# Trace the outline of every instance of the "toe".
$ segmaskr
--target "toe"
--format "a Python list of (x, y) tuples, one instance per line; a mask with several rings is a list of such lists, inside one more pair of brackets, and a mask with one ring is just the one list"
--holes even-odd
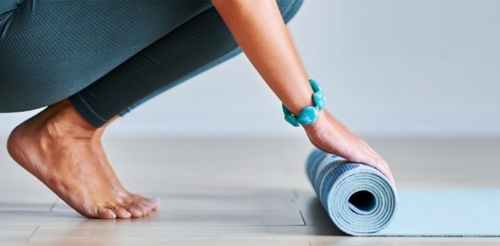
[(147, 216), (152, 210), (153, 209), (148, 206), (146, 206), (141, 203), (139, 203), (137, 207), (137, 209), (139, 209), (142, 213), (143, 216)]
[(116, 214), (118, 218), (123, 219), (127, 219), (132, 217), (132, 214), (128, 211), (127, 210), (127, 209), (121, 207), (117, 207), (116, 209), (115, 207)]
[(99, 218), (106, 219), (115, 219), (117, 217), (116, 215), (111, 209), (107, 208), (99, 208), (97, 213)]
[(126, 209), (131, 213), (131, 214), (133, 218), (139, 218), (143, 216), (143, 213), (138, 209), (134, 207), (130, 207)]
[(153, 204), (147, 202), (141, 201), (140, 200), (139, 204), (141, 208), (147, 210), (149, 214), (154, 209)]
[(149, 199), (141, 196), (136, 195), (133, 199), (133, 203), (132, 204), (135, 208), (140, 210), (142, 212), (142, 216), (146, 216), (158, 207), (158, 200), (157, 198), (153, 199)]
[(153, 209), (154, 211), (158, 206), (159, 208), (160, 202), (159, 198), (154, 198), (156, 199), (151, 199), (150, 202), (151, 206)]
[(152, 209), (150, 210), (155, 210), (160, 204), (160, 199), (158, 198), (150, 198), (152, 199), (148, 199), (144, 201), (141, 201), (141, 204), (148, 206), (148, 207)]

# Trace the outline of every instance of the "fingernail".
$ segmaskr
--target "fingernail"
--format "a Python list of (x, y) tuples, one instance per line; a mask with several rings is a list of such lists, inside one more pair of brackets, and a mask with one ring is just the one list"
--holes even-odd
[(151, 202), (155, 202), (159, 200), (159, 198), (157, 197), (153, 197), (155, 198), (150, 198), (149, 201)]

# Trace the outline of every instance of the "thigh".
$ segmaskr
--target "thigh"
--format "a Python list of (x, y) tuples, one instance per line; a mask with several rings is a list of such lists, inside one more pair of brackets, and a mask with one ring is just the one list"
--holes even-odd
[[(136, 69), (130, 66), (126, 66), (120, 69), (130, 73), (135, 73), (135, 82), (130, 82), (122, 87), (133, 86), (137, 87), (129, 90), (136, 91), (144, 90), (148, 84), (153, 83), (155, 79), (160, 80), (163, 86), (155, 89), (155, 91), (138, 100), (121, 113), (122, 116), (145, 102), (171, 88), (241, 53), (241, 50), (229, 31), (219, 14), (214, 10), (199, 15), (167, 35), (154, 44), (143, 50), (140, 55), (149, 58), (144, 60), (137, 56), (131, 62), (142, 69)], [(288, 23), (297, 12), (303, 3), (303, 0), (276, 0), (284, 22)], [(111, 78), (107, 78), (98, 82), (107, 83)], [(151, 64), (151, 60), (157, 62)], [(161, 71), (153, 74), (153, 71)], [(181, 46), (174, 44), (184, 44)], [(121, 71), (114, 71), (118, 73)]]
[(63, 99), (79, 91), (98, 79), (140, 51), (201, 12), (212, 7), (210, 0), (190, 1), (146, 0), (125, 0), (121, 1), (107, 0), (0, 0), (0, 95), (0, 112), (27, 110), (47, 105)]
[[(138, 105), (168, 89), (231, 58), (241, 52), (236, 42), (221, 17), (213, 7), (194, 17), (140, 52), (112, 71), (85, 89), (69, 98), (77, 110), (89, 123), (99, 127), (121, 112), (122, 115)], [(300, 7), (302, 0), (278, 0), (278, 6), (285, 22), (288, 22)]]

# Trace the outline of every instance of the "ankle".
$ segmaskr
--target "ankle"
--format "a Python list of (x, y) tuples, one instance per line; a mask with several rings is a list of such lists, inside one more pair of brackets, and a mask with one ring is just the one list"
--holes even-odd
[(47, 131), (51, 137), (57, 138), (62, 137), (67, 137), (68, 134), (73, 135), (77, 135), (80, 137), (92, 137), (98, 129), (86, 121), (76, 110), (70, 102), (67, 99), (60, 102), (50, 106), (46, 109), (50, 115), (46, 122), (45, 121)]

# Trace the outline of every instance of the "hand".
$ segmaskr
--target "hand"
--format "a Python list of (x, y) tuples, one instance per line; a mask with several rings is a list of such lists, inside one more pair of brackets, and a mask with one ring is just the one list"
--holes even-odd
[(326, 111), (321, 110), (317, 121), (311, 125), (304, 125), (304, 128), (312, 144), (319, 149), (325, 152), (335, 154), (351, 162), (362, 163), (372, 166), (378, 170), (394, 183), (393, 177), (387, 162), (370, 147), (365, 141), (354, 134), (345, 126)]

